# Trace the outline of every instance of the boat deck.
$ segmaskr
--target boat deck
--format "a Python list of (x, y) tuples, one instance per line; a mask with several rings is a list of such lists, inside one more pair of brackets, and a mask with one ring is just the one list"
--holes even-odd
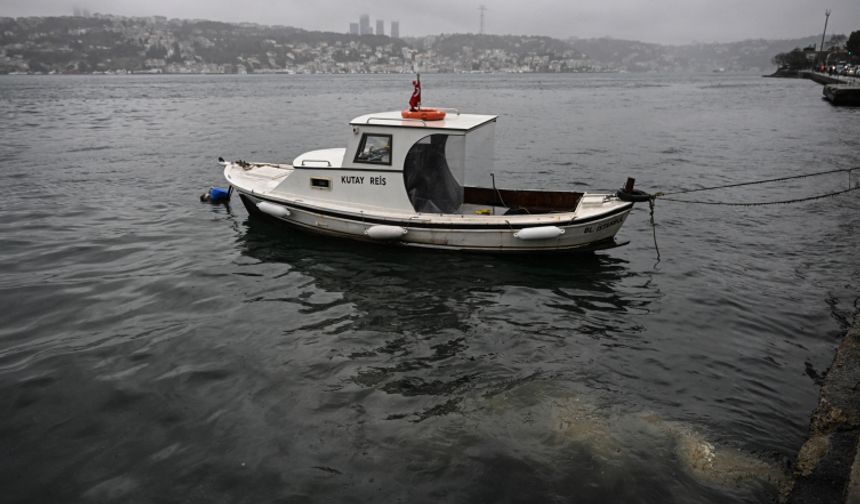
[(237, 161), (229, 165), (233, 168), (227, 177), (228, 181), (232, 184), (244, 187), (250, 187), (259, 192), (268, 192), (272, 190), (294, 171), (293, 166), (286, 164), (264, 163), (249, 163)]
[[(484, 219), (503, 216), (512, 222), (533, 217), (549, 218), (554, 221), (559, 218), (570, 219), (574, 213), (576, 218), (587, 218), (606, 213), (608, 209), (605, 204), (616, 197), (608, 194), (590, 194), (574, 192), (518, 190), (498, 189), (466, 186), (464, 190), (464, 203), (454, 212), (443, 214), (412, 213), (407, 216), (401, 212), (395, 212), (382, 209), (373, 209), (392, 216), (412, 218), (434, 215), (438, 218), (448, 216), (460, 219)], [(288, 164), (268, 163), (249, 163), (237, 161), (229, 164), (225, 174), (229, 182), (259, 195), (281, 200), (285, 195), (273, 194), (274, 189), (287, 177), (294, 172), (293, 166)], [(306, 204), (323, 206), (344, 211), (362, 212), (364, 208), (333, 201), (315, 202), (304, 196), (299, 200)], [(625, 206), (624, 202), (616, 200), (617, 206)]]

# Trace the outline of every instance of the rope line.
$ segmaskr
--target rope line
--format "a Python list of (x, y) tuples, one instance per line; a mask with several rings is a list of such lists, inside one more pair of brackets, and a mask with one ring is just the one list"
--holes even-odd
[[(851, 168), (827, 170), (819, 172), (769, 179), (747, 182), (669, 192), (657, 192), (650, 196), (651, 202), (661, 199), (666, 201), (691, 204), (731, 206), (761, 206), (796, 203), (836, 196), (860, 189), (858, 185), (851, 187), (852, 171), (860, 170), (860, 166)], [(665, 196), (720, 189), (745, 186), (769, 183), (804, 178), (826, 175), (836, 173), (847, 173), (849, 189), (808, 197), (776, 201), (748, 202), (734, 202), (704, 201), (670, 198)]]
[(836, 169), (806, 174), (768, 179), (748, 182), (729, 184), (724, 185), (690, 189), (672, 192), (660, 193), (655, 196), (682, 194), (719, 189), (761, 184), (818, 176), (836, 173), (844, 172), (849, 174), (849, 181), (851, 172), (856, 170), (860, 170), (860, 166), (846, 169)]
[[(775, 205), (796, 203), (816, 200), (840, 195), (860, 189), (860, 184), (855, 184), (852, 188), (852, 171), (860, 170), (860, 166), (846, 169), (836, 169), (813, 173), (747, 182), (700, 188), (665, 193), (659, 192), (649, 195), (648, 199), (650, 214), (650, 221), (658, 265), (661, 257), (656, 234), (655, 209), (657, 199), (673, 202), (692, 204), (743, 207)], [(807, 197), (776, 201), (748, 202), (734, 202), (702, 201), (665, 197), (670, 195), (681, 194), (703, 191), (762, 184), (831, 174), (843, 172), (848, 173), (848, 189)]]
[(672, 198), (665, 198), (662, 194), (658, 193), (653, 196), (653, 199), (660, 199), (666, 201), (693, 204), (711, 205), (734, 206), (760, 206), (797, 203), (802, 202), (816, 200), (839, 195), (860, 189), (860, 185), (843, 190), (809, 197), (786, 200), (759, 202), (724, 202), (702, 201), (689, 200)]
[(656, 225), (654, 213), (655, 209), (655, 200), (652, 198), (648, 200), (650, 212), (650, 222), (652, 229), (652, 234), (655, 248), (657, 255), (657, 263), (659, 263), (661, 258), (656, 234)]

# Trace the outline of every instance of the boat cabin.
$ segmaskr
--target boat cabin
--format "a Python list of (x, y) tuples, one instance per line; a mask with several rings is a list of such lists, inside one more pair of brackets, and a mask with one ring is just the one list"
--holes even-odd
[(308, 152), (295, 158), (292, 164), (294, 172), (273, 191), (305, 196), (310, 200), (345, 206), (398, 212), (447, 214), (472, 213), (486, 207), (501, 207), (511, 210), (539, 213), (550, 211), (574, 211), (582, 193), (562, 192), (509, 191), (495, 189), (491, 178), (496, 116), (452, 113), (437, 121), (403, 118), (400, 111), (361, 115), (350, 122), (351, 131), (346, 148), (325, 149)]

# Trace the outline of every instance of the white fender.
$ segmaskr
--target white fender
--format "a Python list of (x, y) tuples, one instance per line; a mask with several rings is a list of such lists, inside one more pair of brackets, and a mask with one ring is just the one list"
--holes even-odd
[(257, 208), (261, 211), (269, 215), (280, 218), (284, 218), (290, 216), (290, 211), (286, 207), (265, 201), (262, 201), (257, 204)]
[(523, 240), (544, 240), (558, 237), (565, 233), (564, 229), (554, 226), (542, 226), (538, 227), (524, 228), (514, 234), (514, 237)]
[(374, 225), (365, 230), (365, 234), (372, 239), (381, 240), (391, 240), (399, 238), (406, 234), (407, 230), (404, 228), (399, 226), (383, 225)]

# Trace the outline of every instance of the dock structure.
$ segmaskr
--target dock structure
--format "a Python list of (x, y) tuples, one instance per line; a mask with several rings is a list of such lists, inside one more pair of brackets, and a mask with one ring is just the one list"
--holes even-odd
[(858, 313), (838, 348), (833, 362), (824, 379), (820, 394), (819, 403), (811, 418), (808, 438), (798, 453), (793, 476), (793, 485), (783, 501), (789, 504), (841, 503), (848, 504), (860, 503), (860, 430), (860, 347), (860, 313)]
[(860, 106), (860, 85), (854, 84), (829, 84), (824, 86), (823, 92), (824, 98), (828, 100), (833, 106)]
[(821, 72), (809, 71), (802, 71), (797, 75), (802, 78), (806, 78), (823, 85), (823, 98), (830, 102), (833, 106), (860, 106), (860, 79), (853, 77), (846, 77), (826, 74)]
[(799, 77), (806, 78), (823, 85), (832, 84), (848, 84), (848, 79), (838, 76), (820, 72), (808, 70), (799, 72)]

